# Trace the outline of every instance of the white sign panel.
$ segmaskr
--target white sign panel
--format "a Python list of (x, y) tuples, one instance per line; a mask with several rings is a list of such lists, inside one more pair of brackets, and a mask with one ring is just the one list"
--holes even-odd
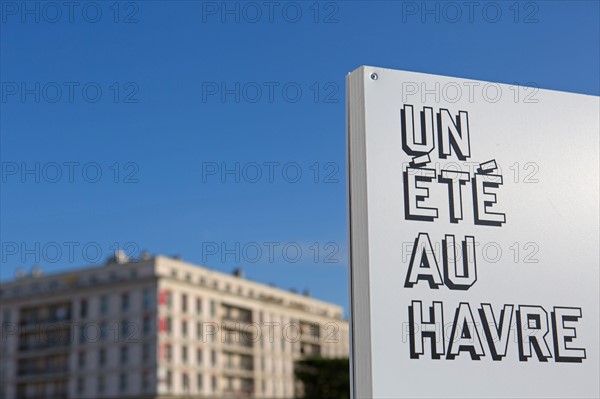
[(600, 102), (598, 97), (362, 66), (348, 76), (348, 189), (351, 254), (352, 354), (353, 397), (359, 398), (471, 397), (475, 398), (572, 397), (599, 397), (599, 119)]

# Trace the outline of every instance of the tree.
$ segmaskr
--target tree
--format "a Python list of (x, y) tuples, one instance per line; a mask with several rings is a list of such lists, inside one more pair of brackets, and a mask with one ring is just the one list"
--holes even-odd
[(312, 357), (300, 360), (295, 363), (295, 375), (303, 387), (299, 390), (302, 394), (298, 397), (309, 399), (350, 399), (350, 393), (349, 358), (330, 358)]

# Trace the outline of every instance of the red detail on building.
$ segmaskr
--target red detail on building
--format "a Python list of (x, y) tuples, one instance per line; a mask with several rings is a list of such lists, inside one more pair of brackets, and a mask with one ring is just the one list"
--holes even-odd
[(166, 305), (167, 303), (167, 298), (170, 292), (167, 290), (161, 290), (159, 294), (159, 304), (162, 305)]

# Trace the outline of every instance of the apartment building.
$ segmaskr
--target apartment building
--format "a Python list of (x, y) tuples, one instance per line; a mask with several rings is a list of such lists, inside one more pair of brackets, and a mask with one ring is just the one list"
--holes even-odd
[(0, 349), (0, 397), (9, 399), (86, 398), (293, 398), (300, 388), (294, 378), (294, 361), (306, 356), (347, 357), (349, 350), (348, 324), (339, 306), (248, 280), (239, 271), (230, 275), (187, 263), (177, 258), (143, 255), (140, 259), (130, 260), (118, 252), (106, 265), (46, 276), (34, 273), (3, 284), (0, 290), (0, 322), (2, 326)]

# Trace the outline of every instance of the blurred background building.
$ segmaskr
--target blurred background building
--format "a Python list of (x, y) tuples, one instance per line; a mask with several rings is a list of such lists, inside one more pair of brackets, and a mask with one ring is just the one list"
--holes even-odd
[(310, 357), (347, 358), (349, 350), (348, 325), (339, 306), (273, 287), (247, 280), (239, 268), (229, 275), (187, 263), (177, 258), (143, 255), (132, 261), (119, 251), (106, 265), (46, 276), (38, 268), (26, 275), (22, 273), (13, 281), (2, 283), (0, 320), (2, 324), (0, 372), (2, 398), (16, 399), (73, 398), (247, 398), (293, 398), (304, 391), (301, 383), (294, 376), (295, 362)]

